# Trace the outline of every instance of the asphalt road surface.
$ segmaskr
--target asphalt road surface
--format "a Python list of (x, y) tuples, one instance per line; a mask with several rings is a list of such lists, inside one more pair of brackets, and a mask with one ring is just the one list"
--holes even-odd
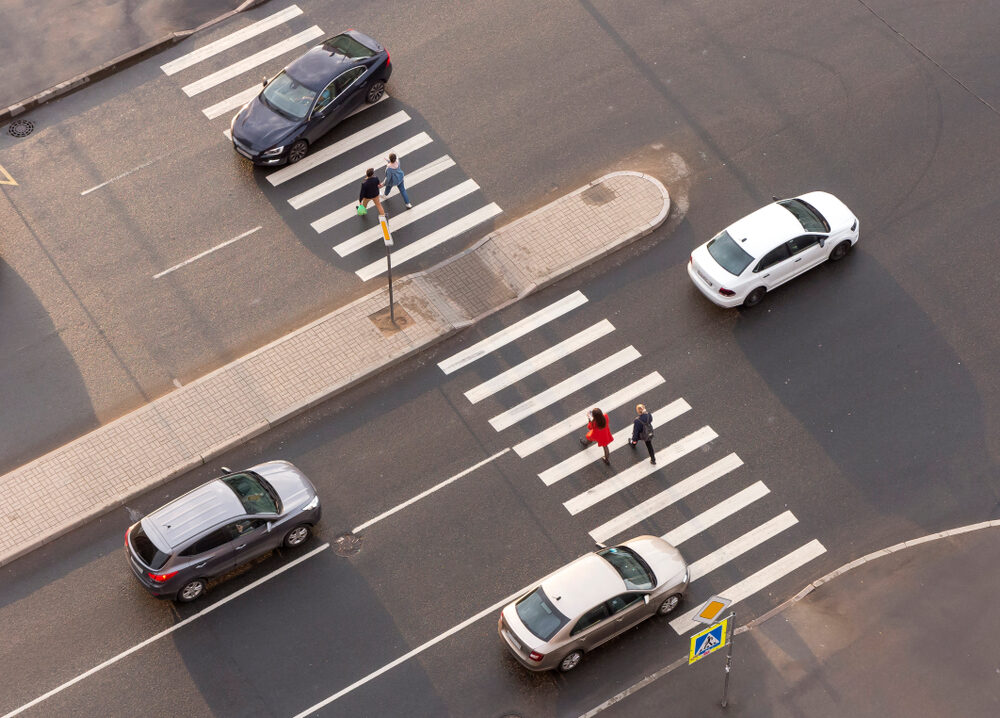
[[(394, 54), (393, 97), (355, 120), (397, 101), (481, 188), (481, 197), (513, 216), (614, 167), (648, 170), (665, 180), (675, 202), (672, 219), (652, 236), (228, 455), (3, 569), (0, 618), (14, 638), (0, 649), (7, 685), (0, 711), (11, 711), (228, 596), (234, 599), (48, 698), (25, 715), (107, 714), (296, 715), (481, 613), (483, 617), (324, 706), (318, 715), (578, 715), (684, 653), (685, 639), (669, 621), (655, 619), (593, 653), (571, 674), (534, 676), (519, 669), (496, 637), (494, 604), (592, 547), (592, 533), (734, 453), (743, 464), (612, 535), (664, 534), (744, 490), (758, 497), (680, 546), (688, 560), (705, 567), (682, 610), (797, 556), (741, 602), (742, 617), (758, 615), (833, 567), (894, 542), (997, 516), (997, 320), (990, 308), (998, 251), (989, 234), (997, 219), (995, 59), (989, 42), (998, 20), (987, 7), (929, 10), (900, 4), (674, 5), (582, 3), (527, 9), (514, 3), (476, 3), (451, 14), (401, 4), (372, 7), (338, 21), (371, 30)], [(175, 83), (152, 64), (43, 110), (67, 112), (29, 144), (0, 146), (0, 165), (39, 180), (3, 189), (9, 211), (21, 218), (0, 279), (21, 334), (4, 342), (4, 435), (19, 429), (5, 456), (16, 456), (44, 427), (71, 433), (90, 406), (89, 423), (169, 387), (170, 379), (238, 352), (363, 287), (337, 254), (316, 263), (315, 236), (265, 180), (253, 179)], [(318, 536), (300, 552), (271, 557), (213, 590), (202, 605), (179, 608), (146, 597), (126, 571), (120, 540), (129, 521), (211, 476), (221, 463), (237, 468), (274, 457), (290, 459), (315, 480), (326, 510)], [(834, 191), (861, 217), (861, 241), (848, 260), (812, 270), (750, 311), (717, 311), (690, 286), (684, 269), (691, 248), (769, 199), (814, 189)], [(584, 509), (575, 497), (645, 459), (619, 444), (609, 470), (596, 461), (544, 483), (581, 452), (569, 434), (523, 457), (510, 448), (655, 371), (663, 379), (641, 396), (655, 413), (681, 399), (691, 408), (657, 427), (661, 458), (674, 446), (675, 460)], [(123, 230), (107, 243), (72, 240), (51, 228), (102, 212), (79, 204), (72, 216), (58, 211), (73, 196), (162, 152), (120, 132), (121, 162), (93, 149), (112, 122), (103, 109), (137, 112), (136, 127), (152, 122), (179, 151), (128, 176), (142, 182), (100, 202)], [(436, 364), (578, 290), (588, 299), (579, 309), (447, 376)], [(615, 328), (586, 347), (475, 403), (464, 392), (605, 319)], [(267, 259), (247, 250), (192, 269), (167, 291), (142, 276), (267, 221)], [(498, 431), (491, 421), (629, 346), (638, 357)], [(341, 557), (335, 543), (239, 596), (252, 582), (492, 456), (484, 466), (359, 532), (360, 551)], [(752, 547), (745, 536), (779, 517), (783, 527)], [(339, 27), (304, 2), (301, 6), (324, 30)], [(153, 241), (143, 230), (159, 222), (174, 227)], [(172, 260), (155, 253), (174, 230)], [(613, 429), (629, 420), (628, 402), (613, 414)], [(74, 179), (60, 200), (57, 175)], [(66, 143), (69, 125), (90, 134)], [(719, 563), (732, 542), (744, 551)], [(165, 120), (168, 105), (186, 113)]]

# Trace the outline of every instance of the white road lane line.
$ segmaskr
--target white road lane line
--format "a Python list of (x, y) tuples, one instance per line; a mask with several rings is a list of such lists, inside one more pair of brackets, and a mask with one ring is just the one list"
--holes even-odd
[[(445, 155), (411, 172), (407, 172), (405, 178), (405, 184), (408, 190), (423, 181), (432, 177), (455, 165), (454, 159)], [(312, 227), (317, 233), (321, 233), (344, 221), (356, 216), (356, 202), (353, 201), (311, 223)], [(338, 247), (343, 245), (337, 245), (332, 248), (339, 253)]]
[(484, 617), (501, 609), (509, 603), (523, 594), (539, 582), (534, 582), (494, 604), (421, 645), (351, 684), (343, 689), (297, 714), (293, 718), (304, 718), (310, 715), (356, 689), (366, 684), (395, 667), (418, 655), (449, 637), (480, 620)]
[(223, 248), (259, 231), (262, 227), (258, 226), (238, 236), (224, 242), (194, 256), (157, 274), (153, 275), (153, 279), (157, 279), (185, 266), (218, 250)]
[(151, 165), (152, 164), (166, 156), (166, 154), (163, 154), (152, 159), (136, 167), (118, 175), (102, 183), (80, 192), (80, 196), (84, 196), (96, 190), (104, 187), (131, 174)]
[(708, 574), (752, 549), (797, 523), (797, 519), (791, 511), (787, 511), (752, 529), (738, 538), (715, 550), (690, 565), (690, 581), (692, 582)]
[[(300, 209), (320, 199), (345, 186), (356, 183), (359, 187), (365, 176), (366, 169), (379, 166), (384, 161), (385, 153), (380, 153), (329, 179), (306, 191), (289, 198), (289, 204), (295, 209)], [(398, 158), (402, 158), (408, 153), (431, 143), (432, 139), (426, 132), (422, 132), (395, 146), (394, 150)]]
[(178, 72), (239, 44), (302, 14), (302, 10), (296, 5), (292, 5), (278, 12), (195, 50), (162, 65), (161, 70), (168, 76)]
[[(392, 215), (389, 222), (390, 230), (394, 232), (474, 192), (479, 189), (479, 185), (472, 179), (468, 179), (463, 182), (418, 204), (414, 208)], [(375, 225), (333, 247), (334, 251), (340, 256), (345, 256), (367, 245), (383, 239), (381, 225)]]
[(490, 419), (489, 423), (499, 432), (552, 404), (562, 399), (633, 361), (641, 357), (640, 353), (631, 345), (556, 384), (510, 409)]
[(588, 301), (581, 291), (575, 292), (532, 314), (527, 317), (438, 363), (439, 368), (447, 375), (470, 364), (489, 353), (509, 343), (580, 306)]
[(513, 367), (465, 392), (466, 398), (474, 404), (558, 361), (612, 332), (614, 327), (609, 320), (605, 319), (548, 348)]
[[(574, 454), (565, 460), (540, 473), (539, 478), (548, 486), (562, 479), (580, 469), (596, 461), (603, 456), (603, 451), (598, 447), (592, 446), (585, 450)], [(660, 427), (671, 420), (689, 411), (690, 407), (684, 399), (678, 399), (653, 413), (656, 427)], [(633, 426), (631, 422), (612, 435), (620, 437), (610, 444), (608, 448), (611, 453), (628, 445)], [(603, 408), (602, 404), (590, 404)]]
[(6, 714), (1, 718), (12, 718), (83, 680), (116, 663), (147, 646), (221, 607), (271, 579), (329, 548), (330, 544), (326, 543), (295, 559), (228, 596), (135, 645), (53, 689), (33, 700)]
[[(826, 550), (820, 542), (815, 539), (730, 587), (723, 590), (715, 591), (716, 595), (721, 595), (732, 600), (734, 605), (766, 587), (805, 564), (823, 554)], [(669, 623), (678, 634), (682, 635), (702, 624), (696, 623), (692, 618), (702, 606), (700, 604)]]
[(692, 537), (704, 531), (726, 518), (736, 513), (760, 498), (768, 494), (769, 490), (762, 481), (758, 481), (750, 486), (689, 520), (662, 536), (662, 538), (676, 547)]
[(262, 84), (257, 84), (229, 98), (203, 109), (202, 111), (208, 119), (214, 119), (232, 110), (240, 107), (249, 102), (262, 91)]
[[(604, 412), (610, 412), (635, 399), (666, 381), (658, 372), (654, 372), (605, 397), (581, 407), (567, 418), (517, 444), (513, 448), (518, 455), (523, 458), (567, 435), (586, 426), (585, 414), (588, 409), (594, 406), (600, 407)], [(682, 398), (673, 403), (679, 407), (683, 404), (685, 411), (691, 409)]]
[[(713, 440), (718, 434), (706, 425), (700, 429), (657, 452), (658, 465), (653, 465), (646, 461), (636, 464), (565, 502), (564, 506), (571, 515), (575, 515), (626, 488)], [(696, 474), (671, 488), (683, 496), (708, 483), (715, 478), (712, 474), (703, 472), (702, 475)]]
[(432, 487), (404, 502), (353, 529), (351, 533), (358, 534), (363, 530), (428, 496), (498, 458), (511, 450), (506, 448)]
[(343, 138), (328, 146), (313, 152), (295, 164), (288, 165), (268, 175), (267, 179), (273, 186), (277, 186), (303, 174), (308, 171), (373, 139), (407, 122), (412, 118), (404, 111), (399, 111)]
[(686, 479), (622, 513), (591, 531), (590, 535), (595, 542), (602, 543), (608, 539), (619, 534), (673, 504), (694, 491), (723, 476), (744, 464), (736, 454), (730, 454)]
[(291, 51), (323, 35), (323, 31), (315, 25), (227, 67), (221, 69), (183, 87), (182, 91), (190, 97), (238, 76), (251, 69)]
[[(393, 267), (400, 265), (439, 245), (464, 233), (500, 214), (502, 210), (495, 202), (475, 211), (429, 234), (414, 242), (404, 245), (392, 253)], [(386, 260), (377, 260), (355, 272), (365, 282), (386, 272)]]

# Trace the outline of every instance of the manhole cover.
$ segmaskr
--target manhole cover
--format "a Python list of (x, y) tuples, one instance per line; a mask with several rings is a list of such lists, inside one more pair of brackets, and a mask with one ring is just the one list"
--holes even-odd
[(8, 133), (12, 136), (22, 138), (31, 134), (34, 128), (33, 122), (23, 119), (22, 119), (12, 121), (8, 128)]
[(361, 548), (361, 538), (349, 532), (335, 538), (333, 542), (334, 551), (339, 555), (345, 557), (353, 556), (359, 552)]

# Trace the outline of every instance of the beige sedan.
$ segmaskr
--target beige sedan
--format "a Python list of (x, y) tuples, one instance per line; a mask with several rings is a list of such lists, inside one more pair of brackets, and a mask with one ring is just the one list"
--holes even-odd
[(502, 609), (498, 627), (500, 635), (517, 660), (528, 669), (535, 671), (557, 669), (564, 672), (576, 668), (584, 654), (653, 615), (667, 615), (677, 607), (689, 582), (688, 566), (678, 550), (663, 539), (653, 536), (641, 536), (614, 547), (605, 548), (582, 557), (544, 578), (538, 585)]

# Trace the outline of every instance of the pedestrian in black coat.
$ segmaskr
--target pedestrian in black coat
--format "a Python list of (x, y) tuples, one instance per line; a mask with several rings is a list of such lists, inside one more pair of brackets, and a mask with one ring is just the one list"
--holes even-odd
[(655, 453), (652, 444), (653, 433), (652, 416), (646, 409), (643, 404), (636, 405), (636, 416), (633, 422), (633, 432), (630, 441), (630, 446), (634, 448), (640, 440), (644, 441), (646, 447), (649, 455), (651, 464), (656, 464)]

